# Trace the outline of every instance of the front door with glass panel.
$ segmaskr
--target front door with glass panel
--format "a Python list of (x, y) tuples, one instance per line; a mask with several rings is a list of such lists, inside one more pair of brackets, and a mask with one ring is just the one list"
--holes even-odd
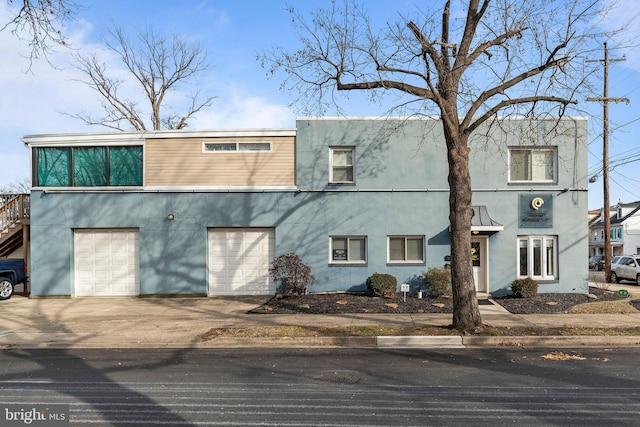
[(471, 238), (471, 255), (473, 267), (473, 274), (476, 292), (481, 293), (488, 293), (487, 265), (488, 255), (488, 238), (485, 236), (476, 236)]

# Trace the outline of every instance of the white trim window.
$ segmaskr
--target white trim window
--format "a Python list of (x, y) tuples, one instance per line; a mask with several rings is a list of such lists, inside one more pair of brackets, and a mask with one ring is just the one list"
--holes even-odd
[(557, 168), (557, 149), (554, 147), (509, 147), (509, 182), (513, 183), (524, 182), (528, 183), (532, 182), (553, 183), (557, 182), (557, 178), (556, 174)]
[(529, 277), (539, 280), (554, 280), (558, 278), (557, 269), (558, 249), (557, 240), (557, 236), (521, 236), (517, 238), (518, 244), (518, 278), (524, 278)]
[(388, 263), (424, 263), (425, 259), (424, 236), (388, 236)]
[(257, 141), (241, 142), (225, 141), (223, 142), (203, 142), (202, 149), (202, 153), (217, 153), (240, 152), (272, 152), (271, 141)]
[(330, 236), (330, 263), (340, 264), (344, 263), (353, 264), (365, 264), (367, 261), (367, 241), (366, 236)]
[(330, 147), (330, 183), (342, 183), (353, 184), (355, 181), (354, 165), (355, 151), (355, 147)]

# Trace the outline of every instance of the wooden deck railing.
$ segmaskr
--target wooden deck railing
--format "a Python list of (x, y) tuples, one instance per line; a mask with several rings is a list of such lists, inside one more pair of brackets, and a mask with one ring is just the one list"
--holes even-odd
[(24, 220), (30, 218), (30, 194), (0, 194), (0, 234), (8, 232), (11, 227), (18, 223), (24, 222)]

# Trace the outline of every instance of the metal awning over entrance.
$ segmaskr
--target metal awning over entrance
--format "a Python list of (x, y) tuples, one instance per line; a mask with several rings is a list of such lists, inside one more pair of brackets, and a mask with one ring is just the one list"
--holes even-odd
[(500, 231), (504, 230), (504, 226), (491, 218), (486, 207), (487, 206), (472, 206), (473, 211), (473, 215), (471, 223), (471, 229), (472, 233), (477, 234), (491, 234)]

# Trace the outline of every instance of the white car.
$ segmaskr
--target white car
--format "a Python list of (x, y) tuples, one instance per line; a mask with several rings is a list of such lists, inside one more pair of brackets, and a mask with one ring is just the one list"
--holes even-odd
[(637, 285), (640, 285), (640, 255), (629, 255), (627, 256), (619, 256), (614, 259), (611, 266), (611, 281), (618, 284), (620, 280), (630, 280), (636, 282)]

